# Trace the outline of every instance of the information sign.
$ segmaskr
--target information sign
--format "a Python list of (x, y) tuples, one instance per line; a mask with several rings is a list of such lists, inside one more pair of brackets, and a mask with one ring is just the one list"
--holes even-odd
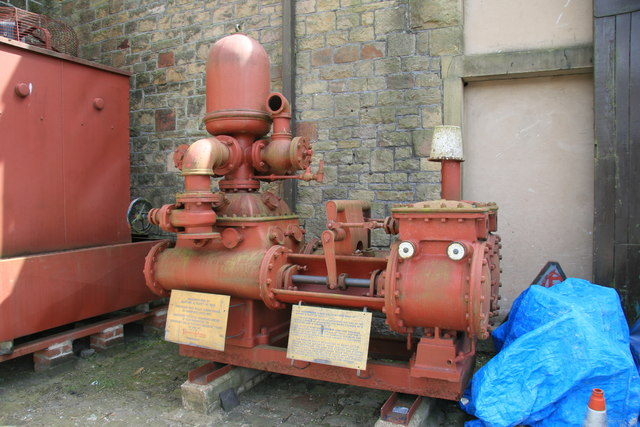
[(293, 305), (287, 353), (287, 358), (356, 369), (366, 370), (369, 340), (372, 317), (370, 312), (355, 311), (308, 306)]
[(173, 290), (171, 294), (166, 324), (165, 337), (166, 341), (224, 351), (230, 297), (226, 295), (221, 295), (177, 290)]

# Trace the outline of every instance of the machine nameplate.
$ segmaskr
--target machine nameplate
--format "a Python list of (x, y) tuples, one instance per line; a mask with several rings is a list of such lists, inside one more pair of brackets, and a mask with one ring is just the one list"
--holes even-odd
[(175, 343), (198, 346), (215, 350), (224, 351), (229, 307), (230, 297), (226, 295), (221, 295), (177, 290), (173, 290), (171, 294), (166, 324), (165, 339)]
[(292, 359), (356, 369), (366, 370), (369, 340), (372, 317), (371, 312), (353, 311), (320, 307), (293, 305), (287, 353), (287, 358)]

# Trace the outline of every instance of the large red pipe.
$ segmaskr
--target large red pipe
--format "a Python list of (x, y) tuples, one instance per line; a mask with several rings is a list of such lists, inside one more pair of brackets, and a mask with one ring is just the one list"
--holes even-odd
[(200, 251), (189, 249), (174, 248), (157, 254), (157, 260), (153, 265), (153, 276), (158, 285), (166, 290), (179, 289), (224, 294), (242, 298), (261, 300), (260, 289), (258, 285), (260, 263), (264, 255), (264, 251)]
[(457, 160), (446, 159), (441, 161), (441, 198), (448, 200), (462, 200), (461, 170), (461, 162)]

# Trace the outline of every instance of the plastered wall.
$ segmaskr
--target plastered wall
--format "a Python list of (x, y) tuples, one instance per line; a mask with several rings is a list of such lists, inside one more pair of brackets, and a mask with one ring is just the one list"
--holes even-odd
[(503, 239), (503, 306), (510, 306), (516, 296), (530, 284), (547, 261), (558, 261), (568, 276), (590, 279), (592, 262), (593, 198), (593, 104), (592, 77), (588, 75), (470, 83), (465, 90), (465, 157), (469, 160), (464, 163), (463, 198), (496, 201), (499, 206), (499, 232)]
[[(567, 55), (567, 49), (589, 46), (593, 39), (593, 10), (591, 0), (546, 0), (534, 1), (490, 0), (464, 0), (464, 54), (479, 65), (503, 64), (503, 68), (469, 81), (463, 90), (462, 115), (466, 162), (463, 169), (463, 197), (472, 199), (496, 201), (499, 205), (499, 231), (504, 240), (503, 255), (503, 312), (507, 312), (516, 296), (530, 284), (547, 261), (558, 261), (568, 276), (591, 279), (592, 268), (593, 192), (593, 80), (589, 70), (580, 65), (580, 75), (567, 75), (565, 71), (574, 65)], [(503, 55), (513, 55), (514, 61), (502, 61)], [(508, 67), (517, 61), (518, 67), (516, 74)], [(549, 59), (564, 57), (565, 61)], [(529, 62), (532, 72), (526, 72)]]
[(525, 1), (503, 0), (466, 0), (464, 5), (465, 11), (464, 48), (465, 54), (476, 54), (547, 48), (589, 44), (593, 38), (592, 31), (593, 12), (591, 0), (547, 0)]

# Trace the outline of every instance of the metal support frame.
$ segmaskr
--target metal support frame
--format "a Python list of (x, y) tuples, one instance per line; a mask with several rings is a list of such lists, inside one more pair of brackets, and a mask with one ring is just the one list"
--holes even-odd
[(404, 361), (370, 360), (365, 371), (358, 372), (357, 370), (310, 362), (297, 362), (292, 364), (290, 359), (286, 358), (286, 348), (267, 345), (261, 345), (249, 348), (227, 345), (224, 352), (186, 345), (180, 345), (180, 351), (181, 355), (254, 369), (307, 378), (357, 386), (425, 396), (429, 396), (452, 400), (458, 400), (462, 394), (464, 387), (470, 378), (474, 361), (473, 357), (467, 359), (462, 362), (461, 377), (456, 381), (411, 376), (410, 364)]
[(399, 394), (394, 391), (381, 408), (381, 420), (388, 421), (397, 424), (408, 426), (414, 414), (422, 401), (422, 396), (414, 396), (413, 402), (409, 408), (407, 413), (394, 412), (393, 410), (397, 405), (399, 398)]
[(232, 370), (234, 366), (222, 364), (214, 362), (210, 362), (188, 372), (188, 380), (192, 383), (201, 385), (205, 385), (211, 382)]
[(137, 313), (115, 317), (107, 320), (95, 322), (85, 326), (75, 328), (68, 331), (62, 332), (14, 346), (11, 354), (0, 355), (0, 362), (2, 362), (33, 353), (37, 351), (45, 349), (56, 343), (68, 340), (73, 340), (101, 332), (106, 329), (118, 325), (131, 323), (149, 317), (153, 316), (160, 311), (166, 309), (166, 306), (162, 306), (145, 313)]

